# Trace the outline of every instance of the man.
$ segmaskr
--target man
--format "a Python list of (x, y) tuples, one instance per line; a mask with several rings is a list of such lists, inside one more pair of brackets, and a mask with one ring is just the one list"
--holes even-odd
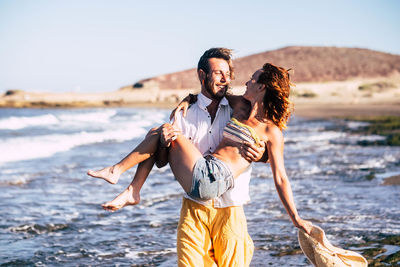
[[(186, 193), (183, 199), (177, 237), (178, 266), (249, 266), (253, 253), (253, 243), (247, 231), (247, 224), (242, 205), (249, 201), (249, 183), (251, 171), (250, 167), (235, 179), (235, 186), (220, 197), (209, 201), (201, 201), (192, 199)], [(200, 151), (204, 155), (212, 153), (222, 139), (223, 129), (231, 116), (232, 111), (225, 96), (234, 73), (232, 67), (231, 50), (224, 48), (211, 48), (205, 52), (199, 61), (197, 71), (201, 86), (201, 92), (197, 98), (197, 102), (189, 108), (185, 117), (180, 113), (176, 115), (175, 122), (182, 132)], [(248, 144), (241, 153), (251, 161), (258, 161), (264, 153), (265, 147), (259, 148), (253, 145)], [(162, 146), (167, 147), (174, 139), (176, 134), (173, 128), (165, 126), (162, 130), (161, 139)], [(166, 156), (162, 148), (158, 154), (158, 166), (162, 166)]]

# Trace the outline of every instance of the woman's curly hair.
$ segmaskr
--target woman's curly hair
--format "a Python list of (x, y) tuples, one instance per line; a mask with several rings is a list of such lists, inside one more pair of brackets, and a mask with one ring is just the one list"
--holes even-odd
[(265, 117), (270, 120), (282, 130), (286, 128), (286, 124), (289, 118), (291, 111), (291, 102), (289, 101), (290, 87), (291, 85), (288, 70), (274, 65), (269, 63), (265, 63), (262, 69), (262, 73), (259, 76), (257, 83), (264, 84), (266, 89), (263, 101), (265, 114)]

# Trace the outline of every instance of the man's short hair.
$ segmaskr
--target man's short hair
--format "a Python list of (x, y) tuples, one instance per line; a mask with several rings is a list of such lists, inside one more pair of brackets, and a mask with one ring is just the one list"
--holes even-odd
[(218, 58), (226, 60), (229, 66), (230, 72), (230, 79), (233, 80), (234, 78), (234, 71), (232, 63), (232, 50), (227, 48), (211, 48), (204, 52), (204, 53), (200, 58), (199, 62), (198, 63), (197, 71), (202, 70), (207, 74), (209, 73), (210, 69), (208, 59), (213, 58)]

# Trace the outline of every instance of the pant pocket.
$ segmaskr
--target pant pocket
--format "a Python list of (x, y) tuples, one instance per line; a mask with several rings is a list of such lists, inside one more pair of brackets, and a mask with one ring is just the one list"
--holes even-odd
[(216, 177), (212, 174), (208, 174), (207, 176), (203, 176), (205, 177), (199, 181), (199, 193), (200, 199), (205, 200), (207, 200), (215, 198), (219, 195), (218, 194), (219, 181), (214, 178)]

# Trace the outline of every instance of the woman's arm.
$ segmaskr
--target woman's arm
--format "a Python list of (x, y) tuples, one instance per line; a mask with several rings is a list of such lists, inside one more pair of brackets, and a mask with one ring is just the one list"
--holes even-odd
[(269, 129), (268, 137), (269, 141), (267, 144), (267, 150), (268, 152), (276, 189), (281, 200), (290, 218), (295, 226), (302, 229), (308, 233), (310, 233), (312, 224), (308, 221), (301, 219), (297, 212), (290, 183), (285, 170), (284, 163), (283, 152), (284, 144), (283, 135), (281, 131), (276, 127), (269, 127), (274, 129)]
[(183, 115), (184, 118), (190, 105), (196, 103), (197, 101), (197, 95), (191, 94), (189, 94), (189, 95), (185, 97), (171, 113), (170, 116), (170, 120), (174, 119), (176, 118), (176, 114), (180, 111), (182, 111)]
[[(193, 94), (189, 94), (189, 95), (185, 97), (171, 113), (170, 115), (170, 119), (171, 121), (175, 117), (178, 112), (182, 111), (182, 114), (184, 118), (190, 105), (196, 103), (197, 101), (197, 95)], [(236, 106), (242, 102), (244, 98), (242, 96), (234, 95), (228, 95), (228, 94), (225, 96), (229, 103), (229, 104), (233, 110)]]
[(244, 100), (243, 96), (239, 95), (226, 94), (228, 95), (225, 96), (228, 101), (231, 108), (234, 109), (236, 108), (238, 104), (242, 103), (243, 99)]

